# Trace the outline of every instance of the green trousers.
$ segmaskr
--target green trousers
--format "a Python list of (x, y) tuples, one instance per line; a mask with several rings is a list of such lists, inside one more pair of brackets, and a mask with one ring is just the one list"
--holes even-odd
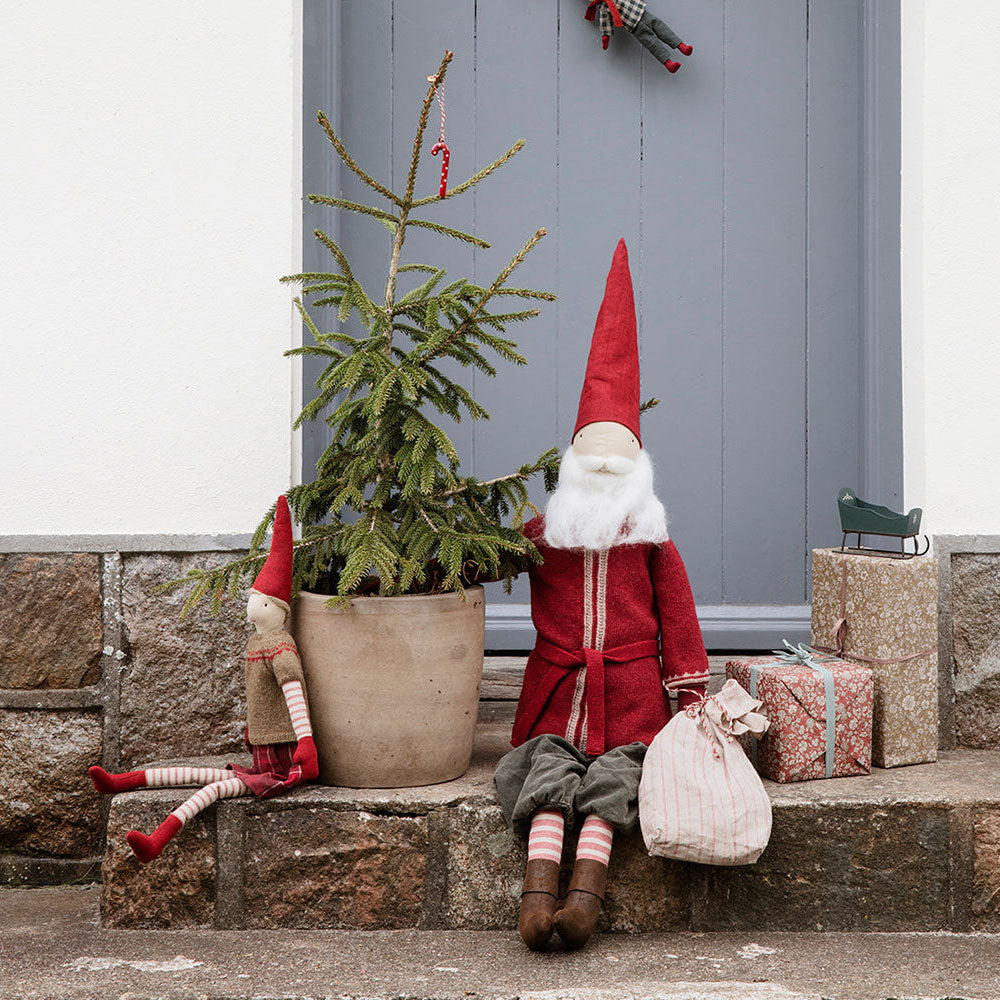
[(521, 836), (527, 836), (533, 814), (540, 809), (558, 809), (563, 813), (567, 830), (573, 829), (578, 816), (595, 814), (622, 832), (631, 832), (638, 827), (638, 789), (647, 747), (640, 742), (614, 748), (599, 756), (587, 756), (564, 738), (548, 733), (530, 740), (506, 754), (499, 762), (493, 778), (505, 820)]

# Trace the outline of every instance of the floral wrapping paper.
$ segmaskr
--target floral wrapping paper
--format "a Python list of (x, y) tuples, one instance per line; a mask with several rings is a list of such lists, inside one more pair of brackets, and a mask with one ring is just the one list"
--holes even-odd
[[(758, 656), (727, 662), (726, 677), (735, 679), (746, 691), (751, 691), (751, 667), (756, 664), (765, 665), (758, 673), (756, 697), (763, 701), (770, 724), (769, 730), (758, 742), (758, 770), (765, 776), (781, 783), (826, 777), (826, 706), (824, 680), (820, 673), (805, 665), (782, 663), (772, 656)], [(872, 746), (873, 673), (866, 667), (839, 659), (823, 660), (834, 676), (835, 734), (833, 777), (871, 773)]]
[[(902, 560), (843, 553), (838, 549), (814, 549), (812, 555), (812, 646), (837, 649), (836, 623), (844, 618), (841, 656), (891, 660), (921, 652), (926, 654), (900, 662), (882, 663), (859, 660), (874, 671), (873, 763), (882, 768), (937, 760), (938, 732), (937, 566), (933, 555)], [(846, 585), (843, 614), (841, 608), (845, 564)]]

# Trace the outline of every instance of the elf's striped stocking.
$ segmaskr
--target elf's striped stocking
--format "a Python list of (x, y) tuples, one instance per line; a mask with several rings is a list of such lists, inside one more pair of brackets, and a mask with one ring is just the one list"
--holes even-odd
[(221, 798), (237, 797), (248, 793), (248, 788), (240, 778), (231, 776), (231, 772), (220, 772), (230, 777), (215, 781), (202, 788), (171, 813), (152, 835), (148, 836), (138, 831), (130, 831), (126, 837), (127, 842), (142, 863), (148, 863), (157, 857), (168, 843), (190, 819)]
[(226, 769), (199, 767), (169, 767), (153, 768), (117, 774), (110, 773), (98, 766), (91, 766), (88, 772), (97, 790), (103, 794), (114, 794), (145, 787), (202, 786), (230, 778), (232, 773)]

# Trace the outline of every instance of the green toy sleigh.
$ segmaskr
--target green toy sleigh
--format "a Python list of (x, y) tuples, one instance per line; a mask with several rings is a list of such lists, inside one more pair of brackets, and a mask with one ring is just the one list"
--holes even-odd
[[(838, 505), (843, 535), (841, 550), (862, 554), (905, 559), (918, 555), (926, 554), (930, 546), (929, 539), (924, 535), (925, 546), (921, 550), (918, 536), (922, 513), (921, 508), (913, 508), (907, 513), (897, 513), (883, 506), (875, 505), (857, 498), (853, 490), (844, 487), (838, 495)], [(861, 535), (871, 535), (900, 538), (900, 551), (861, 546)], [(857, 546), (846, 548), (846, 539), (849, 534), (857, 534)], [(906, 541), (911, 537), (914, 541), (914, 552), (906, 552)]]

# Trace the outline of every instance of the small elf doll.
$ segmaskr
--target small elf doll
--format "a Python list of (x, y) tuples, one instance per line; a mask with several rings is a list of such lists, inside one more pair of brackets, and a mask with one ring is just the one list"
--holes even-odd
[[(532, 616), (538, 638), (526, 666), (509, 752), (499, 761), (494, 780), (506, 820), (528, 840), (528, 858), (521, 899), (518, 931), (529, 949), (542, 950), (555, 930), (569, 949), (582, 948), (594, 931), (603, 900), (614, 833), (634, 831), (638, 824), (638, 788), (647, 746), (671, 717), (670, 696), (676, 694), (680, 710), (701, 698), (708, 680), (708, 662), (684, 564), (668, 534), (664, 507), (654, 494), (652, 465), (640, 441), (639, 365), (634, 300), (624, 240), (615, 251), (592, 341), (572, 444), (562, 459), (558, 486), (542, 515), (524, 526), (545, 561), (530, 569)], [(565, 902), (558, 906), (558, 881), (565, 829), (582, 820), (572, 877)]]
[(674, 73), (681, 68), (681, 63), (672, 59), (670, 49), (676, 49), (688, 57), (693, 53), (693, 46), (684, 43), (671, 27), (657, 17), (650, 15), (646, 9), (646, 0), (590, 0), (584, 18), (592, 21), (597, 16), (603, 49), (607, 49), (615, 27), (623, 27), (634, 35), (637, 39), (670, 73)]
[(266, 799), (318, 776), (317, 754), (311, 728), (302, 668), (294, 638), (283, 628), (290, 610), (292, 567), (292, 536), (290, 514), (286, 497), (278, 498), (270, 553), (250, 591), (246, 614), (256, 627), (247, 645), (245, 668), (247, 701), (247, 743), (254, 757), (251, 768), (231, 764), (225, 769), (198, 767), (160, 767), (113, 775), (96, 765), (88, 770), (98, 792), (109, 794), (145, 787), (203, 786), (174, 811), (151, 835), (131, 830), (125, 840), (142, 863), (151, 862), (190, 819), (219, 799), (253, 794)]

